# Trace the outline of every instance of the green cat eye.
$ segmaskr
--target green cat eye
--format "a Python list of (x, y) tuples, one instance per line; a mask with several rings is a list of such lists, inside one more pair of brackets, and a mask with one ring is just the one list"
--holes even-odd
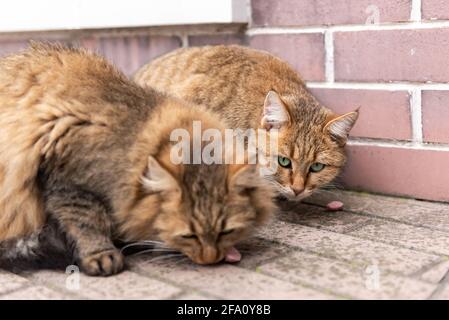
[(321, 163), (320, 163), (316, 162), (318, 163), (313, 163), (310, 167), (310, 171), (313, 172), (318, 172), (324, 169), (325, 165)]
[(285, 157), (279, 156), (278, 157), (278, 161), (279, 165), (285, 168), (290, 168), (291, 166), (291, 160)]

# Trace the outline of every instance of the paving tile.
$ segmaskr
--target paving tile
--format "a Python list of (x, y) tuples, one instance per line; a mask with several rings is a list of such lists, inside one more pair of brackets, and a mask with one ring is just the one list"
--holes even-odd
[(60, 300), (73, 299), (68, 295), (66, 295), (48, 288), (43, 286), (34, 286), (15, 291), (8, 294), (0, 296), (0, 300)]
[(175, 298), (177, 299), (175, 300), (210, 300), (212, 299), (208, 296), (201, 294), (197, 292), (187, 292)]
[(449, 270), (449, 260), (445, 260), (437, 264), (422, 274), (420, 278), (423, 280), (428, 281), (433, 283), (437, 283), (441, 282), (444, 277), (448, 274)]
[(278, 217), (280, 220), (293, 223), (306, 225), (320, 229), (324, 229), (340, 233), (344, 233), (369, 223), (373, 220), (368, 217), (354, 214), (343, 211), (331, 212), (322, 207), (308, 205), (306, 204), (289, 202), (281, 205), (282, 210)]
[(155, 276), (177, 282), (178, 283), (212, 295), (218, 297), (226, 299), (333, 299), (337, 297), (311, 289), (267, 276), (260, 273), (251, 271), (234, 266), (225, 264), (210, 266), (199, 266), (189, 262), (178, 263), (174, 263), (167, 260), (154, 262), (149, 260), (136, 264), (140, 271)]
[(440, 256), (415, 251), (383, 243), (357, 238), (349, 235), (341, 234), (304, 226), (289, 223), (281, 221), (275, 221), (259, 231), (258, 236), (275, 241), (304, 250), (309, 251), (325, 256), (341, 260), (366, 266), (376, 262), (381, 268), (407, 275), (415, 273), (425, 266), (441, 260)]
[(248, 269), (256, 269), (260, 265), (275, 258), (289, 253), (292, 249), (287, 246), (278, 243), (255, 237), (252, 237), (236, 246), (241, 253), (242, 257), (241, 261), (234, 265)]
[(0, 270), (0, 294), (1, 294), (15, 290), (16, 290), (29, 284), (29, 281), (25, 278), (21, 277), (21, 276), (6, 272)]
[(449, 255), (449, 234), (440, 231), (397, 223), (378, 221), (376, 223), (365, 226), (357, 230), (347, 233), (350, 235), (381, 241), (395, 245), (399, 245), (407, 248), (420, 250), (431, 253), (442, 255)]
[(139, 275), (133, 272), (127, 271), (121, 273), (110, 277), (90, 277), (80, 273), (79, 280), (79, 289), (68, 289), (66, 285), (68, 280), (68, 275), (62, 272), (44, 271), (38, 271), (30, 276), (31, 280), (49, 286), (61, 288), (69, 291), (79, 296), (91, 299), (165, 299), (170, 298), (175, 295), (181, 293), (181, 289), (166, 283), (153, 279)]
[(375, 265), (369, 266), (365, 268), (357, 265), (353, 265), (303, 252), (297, 252), (268, 264), (261, 266), (262, 272), (290, 282), (304, 284), (327, 290), (332, 293), (352, 298), (369, 299), (424, 299), (430, 296), (436, 286), (414, 279), (385, 273), (379, 266)]
[(304, 200), (307, 203), (318, 204), (324, 206), (329, 202), (334, 200), (338, 200), (344, 202), (344, 209), (348, 211), (366, 213), (376, 216), (391, 219), (416, 225), (444, 231), (449, 231), (449, 205), (435, 202), (428, 202), (402, 198), (388, 197), (369, 194), (365, 193), (351, 192), (336, 190), (331, 191), (323, 191)]
[[(187, 300), (216, 299), (386, 299), (449, 299), (449, 284), (446, 277), (449, 270), (449, 225), (447, 216), (449, 205), (405, 199), (337, 191), (331, 193), (325, 191), (304, 200), (308, 203), (281, 203), (281, 212), (274, 221), (237, 246), (242, 253), (242, 261), (235, 264), (221, 264), (213, 266), (197, 266), (185, 257), (152, 256), (148, 255), (127, 257), (131, 269), (116, 276), (104, 278), (78, 274), (80, 288), (72, 291), (68, 285), (76, 283), (76, 278), (63, 272), (45, 270), (17, 275), (0, 270), (0, 299), (172, 299)], [(331, 200), (339, 200), (345, 203), (345, 211), (327, 212), (324, 207)]]
[(438, 289), (432, 297), (432, 300), (449, 300), (449, 283), (444, 283), (441, 288)]

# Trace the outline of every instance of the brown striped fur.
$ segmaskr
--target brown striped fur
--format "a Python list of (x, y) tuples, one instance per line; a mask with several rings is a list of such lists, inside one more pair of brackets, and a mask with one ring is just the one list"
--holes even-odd
[[(156, 59), (140, 69), (133, 79), (142, 86), (151, 86), (159, 90), (199, 104), (203, 104), (219, 114), (227, 123), (230, 128), (270, 128), (263, 120), (270, 91), (280, 102), (288, 120), (280, 126), (279, 155), (291, 159), (291, 167), (285, 168), (279, 166), (277, 172), (269, 178), (279, 192), (288, 198), (298, 200), (310, 195), (313, 191), (330, 183), (339, 173), (345, 162), (344, 146), (349, 132), (357, 119), (358, 111), (353, 112), (340, 116), (321, 106), (307, 90), (299, 75), (285, 62), (265, 52), (238, 46), (208, 46), (202, 47), (179, 49)], [(326, 164), (321, 172), (312, 172), (310, 168), (316, 162)]]
[[(216, 128), (222, 130), (221, 120), (201, 107), (190, 105), (134, 84), (102, 58), (82, 50), (46, 45), (36, 44), (24, 52), (0, 59), (0, 249), (0, 253), (9, 251), (3, 245), (13, 246), (17, 239), (19, 253), (35, 252), (36, 242), (49, 219), (66, 239), (60, 243), (68, 243), (68, 250), (73, 248), (73, 256), (85, 272), (92, 275), (110, 275), (123, 269), (123, 257), (113, 244), (114, 239), (129, 241), (158, 239), (183, 252), (198, 263), (214, 263), (222, 259), (228, 249), (269, 216), (273, 209), (271, 190), (262, 184), (254, 166), (210, 165), (173, 165), (168, 159), (172, 142), (168, 139), (172, 130), (178, 128), (190, 129), (193, 120), (201, 120), (203, 129)], [(167, 178), (159, 184), (157, 178), (149, 189), (155, 171)], [(225, 235), (219, 234), (224, 230), (234, 229), (232, 233)]]

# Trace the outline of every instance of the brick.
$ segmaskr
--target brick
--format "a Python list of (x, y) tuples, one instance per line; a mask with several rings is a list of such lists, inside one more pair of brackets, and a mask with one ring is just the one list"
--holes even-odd
[(346, 32), (335, 32), (334, 37), (335, 80), (340, 81), (408, 81), (425, 82), (429, 81), (440, 82), (449, 82), (449, 67), (447, 67), (447, 57), (449, 53), (449, 46), (445, 45), (449, 36), (449, 29), (437, 29), (394, 30)]
[(442, 231), (449, 232), (449, 209), (447, 205), (442, 203), (421, 201), (396, 197), (389, 197), (364, 193), (335, 190), (329, 191), (323, 190), (304, 200), (304, 202), (325, 206), (329, 202), (337, 200), (344, 203), (344, 210), (361, 213), (368, 215), (406, 223)]
[(285, 35), (258, 35), (250, 37), (249, 42), (250, 46), (257, 49), (265, 50), (285, 60), (293, 66), (301, 75), (305, 80), (314, 81), (324, 80), (325, 76), (324, 63), (324, 35), (316, 33), (318, 34), (300, 34), (295, 35), (289, 34)]
[(8, 294), (0, 296), (0, 300), (60, 300), (71, 299), (71, 297), (43, 286), (35, 286), (33, 287), (26, 288), (16, 291), (12, 292)]
[(0, 295), (5, 293), (8, 292), (16, 290), (29, 284), (29, 282), (27, 279), (9, 272), (5, 272), (0, 270)]
[(393, 245), (357, 238), (349, 235), (341, 234), (304, 226), (297, 225), (281, 221), (277, 221), (259, 231), (259, 236), (305, 251), (312, 252), (330, 258), (357, 265), (364, 267), (368, 266), (376, 262), (381, 269), (409, 275), (420, 270), (424, 267), (442, 259), (438, 255), (423, 253), (404, 248), (399, 248)]
[(442, 20), (449, 19), (449, 5), (448, 1), (444, 0), (422, 0), (421, 9), (422, 19), (427, 20)]
[(440, 283), (449, 271), (449, 260), (446, 260), (434, 266), (425, 272), (420, 276), (420, 279), (430, 282), (435, 283)]
[(274, 242), (268, 241), (262, 238), (252, 237), (240, 243), (236, 246), (239, 251), (242, 255), (241, 261), (234, 265), (248, 269), (257, 270), (258, 266), (277, 257), (285, 255), (293, 250), (287, 246)]
[(362, 227), (356, 230), (349, 232), (348, 234), (356, 236), (384, 242), (395, 245), (399, 245), (407, 248), (419, 250), (424, 252), (442, 255), (449, 255), (449, 234), (440, 231), (391, 222), (375, 221), (377, 222)]
[(359, 117), (350, 135), (354, 137), (362, 137), (388, 139), (409, 140), (412, 138), (410, 107), (410, 97), (408, 92), (402, 91), (366, 90), (338, 89), (323, 89), (309, 89), (312, 93), (321, 103), (335, 112), (341, 114), (352, 111), (360, 106), (360, 112)]
[(297, 26), (320, 25), (347, 24), (365, 24), (367, 20), (373, 13), (370, 6), (375, 7), (379, 10), (379, 22), (391, 22), (406, 21), (410, 18), (411, 0), (401, 0), (397, 1), (381, 0), (318, 0), (314, 1), (304, 0), (279, 0), (275, 1), (257, 0), (252, 0), (252, 18), (254, 26)]
[(95, 37), (81, 38), (79, 41), (80, 46), (96, 51), (103, 55), (109, 59), (127, 74), (130, 75), (139, 69), (143, 65), (158, 56), (164, 54), (181, 46), (181, 42), (178, 37), (160, 36), (128, 36), (124, 37)]
[(433, 301), (434, 300), (449, 300), (449, 286), (446, 282), (445, 284), (442, 284), (442, 286), (440, 290), (439, 289), (434, 296), (432, 296)]
[(29, 277), (32, 281), (40, 283), (44, 285), (62, 289), (69, 291), (73, 294), (79, 296), (92, 299), (167, 299), (177, 294), (181, 293), (181, 289), (155, 279), (153, 279), (128, 271), (109, 277), (90, 277), (80, 273), (79, 289), (71, 290), (66, 287), (66, 283), (68, 276), (63, 272), (47, 271), (43, 270), (34, 273)]
[(283, 211), (277, 216), (280, 220), (296, 224), (300, 224), (308, 226), (340, 233), (344, 233), (356, 228), (357, 228), (370, 222), (371, 218), (365, 216), (357, 215), (342, 211), (334, 212), (327, 211), (325, 208), (298, 203), (293, 204), (288, 204), (288, 207), (282, 205)]
[(416, 198), (440, 201), (449, 201), (449, 194), (447, 191), (447, 181), (449, 181), (449, 170), (443, 170), (449, 162), (449, 152), (433, 150), (424, 150), (393, 147), (387, 147), (356, 145), (351, 145), (347, 147), (348, 155), (348, 161), (342, 177), (346, 186), (350, 188), (382, 193), (396, 195), (401, 195)]
[(184, 293), (175, 299), (178, 300), (208, 300), (212, 299), (208, 296), (192, 291), (193, 292), (188, 292)]
[(189, 36), (188, 39), (189, 46), (195, 46), (216, 45), (234, 45), (232, 44), (238, 45), (242, 45), (246, 44), (246, 38), (244, 34), (217, 34), (213, 35), (201, 35)]
[(424, 142), (449, 143), (449, 126), (447, 120), (449, 117), (449, 91), (422, 91), (422, 112), (423, 132)]
[(189, 262), (183, 262), (173, 263), (173, 261), (153, 261), (143, 261), (137, 265), (140, 271), (159, 278), (173, 281), (174, 278), (178, 283), (219, 298), (232, 299), (332, 299), (336, 297), (321, 292), (274, 278), (252, 271), (226, 264), (210, 266), (199, 266)]
[(261, 267), (261, 272), (271, 275), (289, 282), (308, 285), (324, 290), (343, 297), (370, 299), (423, 299), (429, 297), (436, 286), (414, 279), (390, 274), (385, 272), (378, 266), (374, 264), (367, 267), (362, 267), (333, 260), (304, 252), (295, 252), (288, 256)]

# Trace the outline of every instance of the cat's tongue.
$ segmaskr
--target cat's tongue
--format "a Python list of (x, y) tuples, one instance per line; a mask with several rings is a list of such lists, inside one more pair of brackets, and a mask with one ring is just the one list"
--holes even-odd
[(234, 247), (233, 247), (226, 253), (225, 257), (225, 261), (231, 263), (239, 262), (241, 259), (241, 253)]

